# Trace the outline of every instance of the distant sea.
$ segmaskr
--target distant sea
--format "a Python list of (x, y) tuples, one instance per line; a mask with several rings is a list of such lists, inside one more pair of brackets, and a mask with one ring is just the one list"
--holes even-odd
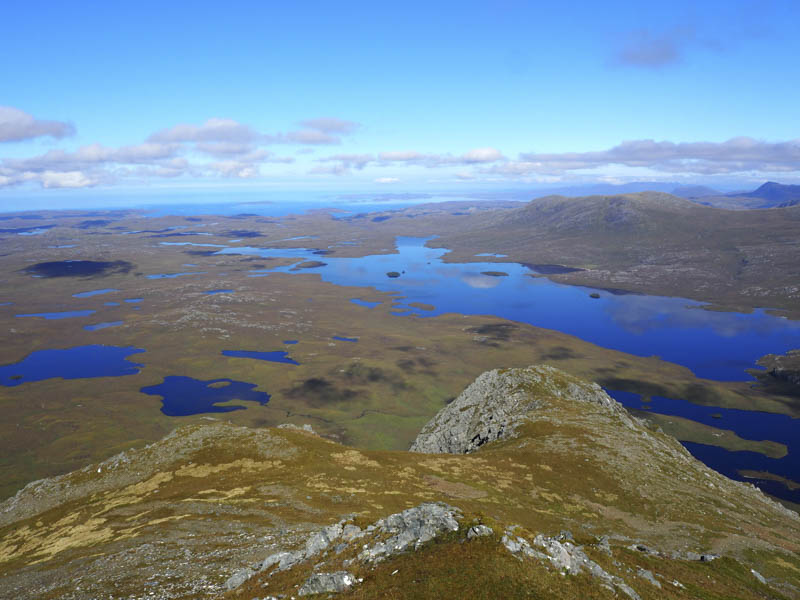
[(415, 192), (377, 192), (287, 191), (218, 191), (191, 193), (183, 191), (176, 193), (101, 194), (94, 190), (81, 195), (76, 192), (67, 192), (63, 196), (58, 189), (48, 194), (35, 193), (29, 196), (0, 195), (0, 213), (55, 210), (89, 210), (96, 211), (119, 210), (141, 210), (152, 216), (209, 214), (223, 215), (251, 214), (261, 216), (284, 216), (288, 214), (300, 214), (315, 210), (335, 208), (350, 214), (398, 209), (429, 202), (503, 200), (528, 201), (536, 194), (526, 190), (487, 192), (480, 191), (419, 193)]

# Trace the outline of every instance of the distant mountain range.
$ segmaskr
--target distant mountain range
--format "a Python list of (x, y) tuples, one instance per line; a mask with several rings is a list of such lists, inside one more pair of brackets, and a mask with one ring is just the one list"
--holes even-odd
[(800, 204), (800, 185), (786, 185), (773, 182), (767, 182), (752, 192), (735, 194), (728, 194), (727, 197), (738, 198), (758, 198), (764, 201), (764, 207), (786, 207)]
[[(699, 190), (702, 186), (686, 186), (676, 182), (642, 181), (636, 181), (623, 184), (600, 183), (596, 184), (568, 186), (547, 189), (535, 192), (535, 198), (555, 195), (571, 197), (581, 196), (614, 195), (635, 193), (651, 191), (669, 193), (683, 197), (688, 197), (681, 193), (676, 193), (676, 190), (685, 189)], [(709, 188), (703, 188), (713, 195), (717, 195), (723, 193)]]
[(697, 189), (690, 187), (683, 193), (679, 190), (673, 190), (673, 194), (678, 195), (698, 203), (719, 208), (744, 210), (749, 209), (782, 208), (800, 204), (800, 185), (787, 185), (774, 182), (767, 182), (752, 191), (727, 193), (715, 192), (707, 187), (704, 193), (703, 188)]
[(617, 195), (635, 193), (647, 191), (668, 193), (700, 204), (719, 208), (740, 210), (789, 207), (800, 204), (800, 185), (788, 185), (768, 181), (753, 191), (724, 192), (702, 185), (686, 185), (673, 182), (653, 182), (643, 181), (618, 185), (610, 184), (602, 184), (567, 187), (548, 190), (537, 195), (539, 197), (554, 195), (569, 196)]
[[(553, 195), (534, 199), (521, 207), (478, 214), (460, 230), (444, 232), (428, 246), (449, 248), (451, 260), (465, 260), (477, 254), (489, 252), (506, 255), (508, 261), (534, 265), (560, 265), (578, 270), (556, 276), (557, 280), (585, 286), (623, 289), (657, 295), (702, 299), (697, 290), (713, 290), (717, 304), (729, 306), (797, 307), (797, 300), (786, 296), (782, 289), (794, 289), (800, 276), (797, 241), (800, 222), (800, 205), (771, 210), (739, 210), (723, 209), (662, 192), (569, 197)], [(752, 196), (738, 198), (717, 197), (730, 202), (755, 200)]]

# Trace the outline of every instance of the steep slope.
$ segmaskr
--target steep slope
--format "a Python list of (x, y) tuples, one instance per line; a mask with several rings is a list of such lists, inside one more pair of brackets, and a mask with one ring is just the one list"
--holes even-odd
[(0, 506), (0, 589), (7, 598), (209, 598), (224, 594), (241, 600), (340, 589), (342, 598), (540, 597), (545, 598), (800, 598), (800, 519), (751, 486), (727, 480), (692, 458), (675, 440), (633, 418), (598, 388), (550, 367), (500, 370), (486, 374), (426, 427), (421, 438), (448, 433), (457, 421), (465, 424), (459, 440), (474, 440), (488, 421), (502, 421), (505, 434), (466, 454), (359, 451), (296, 429), (246, 429), (215, 421), (181, 428), (160, 442), (66, 475), (33, 483)]
[(573, 402), (596, 403), (625, 419), (625, 425), (629, 427), (633, 425), (626, 411), (596, 385), (589, 386), (564, 377), (564, 373), (550, 366), (542, 365), (521, 369), (492, 370), (482, 374), (453, 401), (425, 425), (412, 444), (409, 451), (435, 454), (439, 453), (466, 454), (477, 450), (486, 443), (517, 437), (517, 429), (523, 424), (536, 418), (536, 410), (542, 407), (543, 398), (570, 398)]

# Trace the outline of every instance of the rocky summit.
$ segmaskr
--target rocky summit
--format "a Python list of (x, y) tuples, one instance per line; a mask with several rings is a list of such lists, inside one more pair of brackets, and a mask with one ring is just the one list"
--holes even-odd
[(578, 380), (565, 380), (562, 373), (553, 367), (543, 365), (520, 369), (497, 369), (482, 374), (450, 404), (439, 412), (422, 430), (409, 449), (413, 452), (465, 454), (476, 450), (485, 443), (515, 436), (519, 425), (537, 417), (536, 409), (548, 397), (567, 397), (576, 402), (590, 402), (599, 404), (622, 416), (626, 412), (596, 384), (587, 384)]
[(62, 476), (33, 482), (0, 506), (0, 596), (23, 599), (158, 598), (464, 598), (800, 598), (800, 518), (752, 486), (732, 481), (696, 461), (676, 440), (626, 412), (599, 387), (547, 366), (485, 372), (423, 428), (409, 452), (359, 450), (322, 438), (306, 427), (249, 429), (214, 420), (179, 428), (161, 441)]

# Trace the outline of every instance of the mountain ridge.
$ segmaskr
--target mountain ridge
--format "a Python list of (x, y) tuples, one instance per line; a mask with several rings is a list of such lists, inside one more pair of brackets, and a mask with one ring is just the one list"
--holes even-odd
[[(456, 590), (473, 589), (475, 597), (490, 597), (500, 589), (509, 597), (613, 597), (623, 583), (640, 598), (737, 597), (800, 598), (800, 517), (771, 500), (751, 485), (731, 481), (697, 461), (674, 439), (631, 416), (598, 387), (550, 367), (493, 370), (442, 411), (458, 412), (469, 402), (485, 417), (502, 413), (519, 422), (503, 429), (515, 434), (482, 443), (477, 451), (461, 455), (359, 450), (333, 442), (301, 429), (247, 429), (212, 420), (178, 429), (162, 440), (60, 477), (34, 482), (0, 505), (0, 575), (3, 588), (18, 598), (85, 598), (144, 595), (155, 598), (233, 598), (245, 600), (311, 589), (351, 581), (340, 597), (458, 597)], [(387, 517), (430, 503), (444, 502), (458, 512), (458, 529), (448, 528), (423, 542), (411, 528), (408, 549), (375, 562), (359, 556), (366, 542), (377, 548), (405, 528), (383, 533), (378, 523), (422, 523), (427, 517)], [(338, 538), (337, 522), (369, 533), (356, 546)], [(310, 553), (321, 527), (337, 539)], [(282, 571), (270, 556), (301, 551)], [(510, 391), (518, 395), (508, 410), (496, 411)], [(244, 568), (251, 569), (240, 584), (227, 583)], [(574, 575), (564, 580), (565, 565), (576, 565)], [(478, 526), (492, 530), (484, 535), (468, 535)]]

